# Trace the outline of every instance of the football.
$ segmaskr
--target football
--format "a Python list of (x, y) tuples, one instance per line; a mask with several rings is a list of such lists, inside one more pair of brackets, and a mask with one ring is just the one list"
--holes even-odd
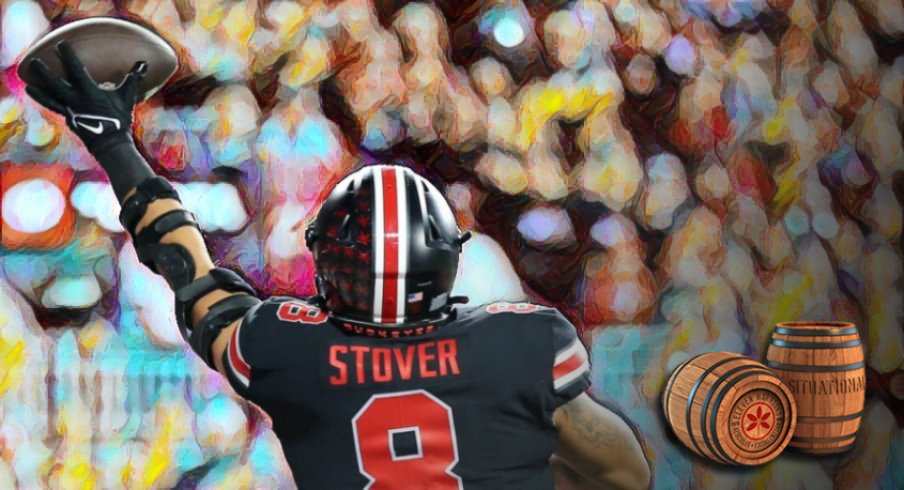
[(146, 27), (126, 20), (109, 17), (93, 17), (74, 21), (50, 32), (41, 38), (27, 51), (17, 69), (18, 76), (28, 84), (42, 86), (41, 81), (30, 72), (29, 63), (34, 57), (43, 60), (53, 73), (63, 78), (67, 78), (62, 64), (57, 54), (56, 45), (62, 40), (70, 44), (93, 79), (104, 88), (117, 87), (138, 60), (148, 62), (147, 72), (142, 82), (142, 95), (139, 100), (146, 100), (164, 85), (177, 69), (178, 59), (175, 50), (161, 37)]

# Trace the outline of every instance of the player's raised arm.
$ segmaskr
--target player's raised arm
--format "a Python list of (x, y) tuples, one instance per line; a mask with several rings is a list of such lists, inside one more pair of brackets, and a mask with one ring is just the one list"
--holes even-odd
[(553, 420), (559, 431), (559, 439), (555, 455), (563, 462), (593, 483), (595, 488), (632, 489), (646, 489), (650, 487), (651, 477), (649, 466), (637, 438), (627, 423), (614, 413), (595, 401), (586, 394), (582, 394), (555, 410)]
[(133, 108), (140, 99), (140, 84), (148, 65), (140, 60), (116, 89), (101, 88), (91, 77), (69, 45), (62, 43), (57, 46), (67, 79), (58, 78), (41, 60), (33, 59), (29, 67), (42, 84), (26, 86), (27, 93), (39, 103), (65, 117), (68, 126), (83, 142), (107, 174), (122, 208), (120, 219), (132, 237), (140, 262), (164, 278), (176, 294), (176, 314), (179, 327), (191, 346), (207, 364), (226, 374), (221, 361), (229, 336), (247, 311), (260, 302), (251, 287), (232, 271), (214, 266), (193, 215), (183, 208), (177, 194), (167, 181), (155, 175), (135, 146), (131, 133)]

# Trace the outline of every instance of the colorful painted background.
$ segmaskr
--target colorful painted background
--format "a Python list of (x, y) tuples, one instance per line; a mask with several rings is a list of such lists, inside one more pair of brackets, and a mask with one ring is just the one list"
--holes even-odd
[[(524, 299), (558, 306), (578, 326), (592, 350), (594, 391), (637, 424), (654, 470), (656, 488), (904, 489), (904, 271), (902, 267), (902, 201), (904, 197), (904, 4), (899, 0), (717, 0), (436, 1), (433, 5), (395, 0), (293, 1), (159, 0), (85, 1), (2, 0), (0, 59), (0, 173), (3, 195), (0, 246), (0, 488), (291, 488), (277, 441), (260, 416), (183, 345), (172, 317), (172, 295), (164, 282), (141, 266), (117, 218), (119, 207), (101, 171), (60, 120), (28, 99), (14, 71), (25, 49), (48, 30), (84, 16), (113, 15), (145, 22), (177, 48), (182, 67), (167, 86), (137, 110), (136, 139), (159, 173), (176, 183), (184, 204), (198, 217), (217, 262), (242, 271), (262, 294), (310, 294), (313, 268), (301, 232), (327, 186), (358, 165), (389, 160), (412, 166), (441, 185), (456, 208), (461, 228), (473, 230), (455, 290), (477, 302)], [(868, 395), (861, 433), (853, 450), (840, 456), (816, 458), (787, 452), (769, 464), (753, 469), (722, 468), (693, 456), (667, 430), (659, 411), (659, 395), (670, 370), (689, 357), (705, 351), (734, 351), (762, 360), (773, 323), (801, 319), (843, 319), (858, 324), (868, 359)]]

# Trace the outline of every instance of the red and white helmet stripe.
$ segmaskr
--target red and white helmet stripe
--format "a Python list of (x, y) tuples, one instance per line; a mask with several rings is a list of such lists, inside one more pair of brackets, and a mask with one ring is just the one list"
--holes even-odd
[(375, 193), (374, 234), (374, 263), (375, 273), (373, 319), (375, 323), (397, 324), (405, 322), (406, 285), (409, 245), (407, 188), (403, 167), (383, 167), (373, 173)]

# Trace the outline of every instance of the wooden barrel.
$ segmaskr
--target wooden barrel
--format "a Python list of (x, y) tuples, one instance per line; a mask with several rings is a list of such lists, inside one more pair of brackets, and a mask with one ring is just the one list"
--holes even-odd
[(788, 444), (794, 431), (796, 407), (791, 393), (771, 370), (757, 362), (734, 353), (715, 352), (700, 355), (690, 359), (676, 368), (666, 384), (662, 402), (666, 421), (680, 440), (693, 451), (708, 459), (725, 464), (740, 465), (757, 465), (765, 463), (776, 457)]
[(804, 452), (815, 454), (829, 454), (842, 452), (852, 447), (858, 432), (864, 407), (866, 383), (864, 353), (856, 326), (845, 322), (790, 322), (778, 324), (772, 335), (767, 353), (767, 363), (785, 383), (793, 394), (798, 407), (797, 427), (790, 446)]

